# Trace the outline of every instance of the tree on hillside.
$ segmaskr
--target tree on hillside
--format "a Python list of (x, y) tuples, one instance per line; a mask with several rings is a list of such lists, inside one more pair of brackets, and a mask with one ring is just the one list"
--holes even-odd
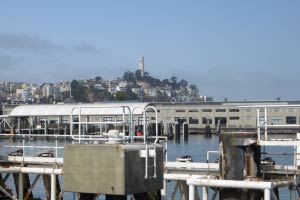
[(180, 87), (185, 88), (188, 86), (188, 82), (185, 80), (183, 79), (179, 81), (178, 84)]
[(170, 78), (170, 79), (172, 83), (178, 84), (177, 83), (177, 77), (173, 76)]
[(72, 94), (73, 98), (78, 102), (88, 102), (88, 92), (89, 94), (88, 88), (85, 87), (81, 85), (78, 81), (74, 80), (71, 82), (71, 86)]
[(166, 85), (170, 85), (170, 83), (169, 79), (164, 79), (162, 82), (162, 84)]
[(95, 77), (95, 82), (97, 82), (97, 83), (103, 80), (104, 79), (100, 76), (96, 76), (98, 77)]
[(141, 72), (141, 71), (139, 68), (137, 71), (136, 69), (135, 76), (135, 77), (137, 81), (141, 81), (143, 78)]
[(122, 78), (124, 81), (135, 82), (136, 81), (135, 78), (135, 74), (133, 72), (127, 71), (126, 71), (123, 76)]
[(191, 91), (191, 95), (194, 99), (195, 98), (199, 96), (199, 91), (196, 85), (192, 84), (189, 86), (189, 87)]

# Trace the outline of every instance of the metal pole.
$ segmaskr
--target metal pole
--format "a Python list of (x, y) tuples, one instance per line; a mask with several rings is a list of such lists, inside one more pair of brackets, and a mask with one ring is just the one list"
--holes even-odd
[(267, 131), (268, 127), (267, 114), (267, 107), (265, 107), (264, 110), (264, 118), (265, 132), (265, 140), (267, 140)]
[[(296, 149), (297, 148), (296, 154), (297, 152), (296, 157), (296, 162), (295, 163), (298, 167), (300, 164), (300, 145), (297, 145)], [(297, 140), (300, 140), (300, 133), (297, 133)]]
[(45, 117), (45, 134), (47, 135), (48, 134), (47, 129), (47, 127), (48, 117)]
[(56, 200), (56, 176), (53, 172), (51, 175), (51, 200)]
[(208, 188), (206, 187), (202, 187), (203, 191), (203, 200), (208, 200)]
[(24, 182), (24, 178), (23, 173), (19, 173), (19, 181), (18, 196), (18, 200), (23, 200), (24, 193), (23, 192)]
[(79, 128), (78, 132), (79, 140), (79, 145), (81, 142), (81, 107), (79, 107), (79, 112), (78, 119), (79, 117), (78, 122), (78, 130)]
[(18, 119), (18, 134), (21, 134), (21, 129), (20, 131), (21, 127), (20, 122), (20, 116)]
[(260, 112), (259, 114), (260, 110), (261, 109), (257, 109), (257, 133), (258, 143), (260, 140)]
[(189, 185), (189, 200), (195, 200), (195, 189), (194, 185)]
[(271, 189), (264, 189), (264, 200), (271, 200)]

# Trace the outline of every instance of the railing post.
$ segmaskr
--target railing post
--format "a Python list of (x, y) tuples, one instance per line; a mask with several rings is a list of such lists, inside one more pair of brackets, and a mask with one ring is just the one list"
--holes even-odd
[(265, 133), (265, 140), (267, 140), (267, 133), (268, 135), (267, 131), (268, 127), (267, 112), (267, 107), (265, 107), (264, 110), (264, 119)]
[(259, 137), (261, 136), (260, 133), (260, 110), (258, 107), (257, 112), (257, 134), (258, 142), (259, 142), (261, 138)]

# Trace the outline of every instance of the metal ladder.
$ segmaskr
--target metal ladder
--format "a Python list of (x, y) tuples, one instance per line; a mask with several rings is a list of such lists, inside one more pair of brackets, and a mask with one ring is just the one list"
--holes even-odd
[[(141, 150), (141, 157), (144, 157), (145, 159), (145, 179), (156, 178), (157, 176), (157, 165), (156, 161), (157, 157), (156, 150), (156, 146), (154, 143), (154, 148), (149, 149), (148, 144), (145, 144), (146, 148), (145, 150)], [(150, 159), (154, 160), (152, 161), (154, 162), (149, 163)], [(151, 170), (154, 173), (150, 174)]]

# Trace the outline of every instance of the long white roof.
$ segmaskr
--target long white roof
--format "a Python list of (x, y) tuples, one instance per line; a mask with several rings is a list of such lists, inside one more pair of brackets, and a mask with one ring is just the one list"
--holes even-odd
[[(13, 109), (9, 116), (11, 117), (32, 116), (68, 116), (72, 113), (74, 115), (78, 115), (81, 109), (81, 115), (123, 115), (123, 107), (129, 107), (131, 111), (134, 115), (138, 115), (142, 114), (144, 109), (150, 103), (96, 103), (94, 104), (48, 104), (40, 105), (42, 104), (36, 105), (20, 105)], [(129, 114), (129, 109), (125, 108), (125, 114)]]

